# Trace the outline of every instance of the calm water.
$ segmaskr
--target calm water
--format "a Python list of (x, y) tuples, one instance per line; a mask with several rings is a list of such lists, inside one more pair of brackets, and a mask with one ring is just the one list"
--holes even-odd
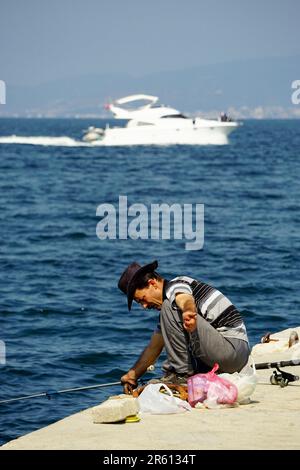
[[(75, 145), (85, 127), (98, 122), (78, 120), (11, 120), (1, 119), (0, 136), (26, 136), (34, 145), (36, 136), (52, 136), (51, 144), (58, 143), (54, 137), (71, 136), (70, 146), (53, 145), (49, 146), (16, 144), (17, 138), (11, 137), (9, 144), (0, 143), (0, 194), (1, 202), (0, 339), (7, 344), (7, 364), (0, 366), (1, 377), (0, 400), (43, 391), (116, 381), (127, 370), (146, 343), (156, 323), (157, 312), (144, 312), (137, 307), (129, 314), (126, 308), (126, 301), (116, 287), (119, 276), (127, 264), (135, 260), (142, 263), (158, 259), (161, 273), (167, 277), (186, 274), (211, 283), (224, 292), (243, 313), (251, 342), (257, 342), (263, 333), (299, 325), (300, 252), (300, 121), (249, 121), (231, 137), (231, 145), (222, 147), (164, 147), (110, 148), (82, 147)], [(205, 203), (205, 241), (203, 251), (185, 251), (185, 240), (98, 240), (95, 231), (99, 219), (96, 215), (97, 205), (106, 202), (117, 205), (119, 195), (128, 195), (128, 203)], [(119, 387), (59, 396), (49, 401), (43, 398), (0, 406), (0, 443), (37, 429), (77, 411), (96, 404), (107, 396), (122, 391)]]

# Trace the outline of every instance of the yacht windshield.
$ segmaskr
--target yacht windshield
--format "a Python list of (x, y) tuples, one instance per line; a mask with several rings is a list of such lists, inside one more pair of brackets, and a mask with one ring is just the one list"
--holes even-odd
[(161, 117), (163, 118), (182, 118), (186, 119), (188, 118), (184, 115), (179, 113), (180, 114), (165, 115)]

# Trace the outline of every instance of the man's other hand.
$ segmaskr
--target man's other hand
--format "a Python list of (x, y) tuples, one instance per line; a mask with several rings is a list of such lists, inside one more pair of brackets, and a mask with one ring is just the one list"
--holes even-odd
[(191, 333), (196, 330), (197, 324), (197, 313), (193, 311), (187, 310), (185, 311), (184, 311), (182, 316), (183, 318), (183, 325), (186, 331), (187, 331), (190, 333)]

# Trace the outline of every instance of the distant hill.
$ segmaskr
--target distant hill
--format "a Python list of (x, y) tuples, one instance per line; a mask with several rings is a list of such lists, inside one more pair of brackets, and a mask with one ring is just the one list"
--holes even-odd
[(102, 116), (108, 115), (103, 111), (103, 104), (109, 100), (130, 94), (142, 92), (159, 96), (162, 103), (177, 107), (182, 111), (193, 114), (199, 112), (207, 115), (225, 110), (238, 117), (300, 117), (300, 106), (293, 105), (291, 101), (291, 83), (300, 77), (300, 56), (246, 60), (161, 72), (155, 72), (137, 78), (126, 74), (112, 75), (108, 74), (77, 76), (42, 84), (34, 87), (14, 87), (6, 83), (7, 92), (6, 105), (0, 105), (0, 116), (16, 115), (25, 116)]

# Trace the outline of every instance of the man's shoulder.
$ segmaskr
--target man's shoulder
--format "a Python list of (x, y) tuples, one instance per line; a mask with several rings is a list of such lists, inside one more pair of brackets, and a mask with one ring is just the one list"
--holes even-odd
[(213, 289), (216, 289), (212, 285), (205, 282), (199, 279), (196, 279), (189, 276), (178, 276), (168, 281), (167, 286), (167, 288), (182, 284), (188, 284), (192, 288), (201, 287), (205, 287)]
[(177, 277), (172, 279), (167, 283), (165, 293), (165, 297), (173, 303), (175, 300), (175, 295), (179, 293), (181, 293), (192, 294), (193, 290), (193, 283), (196, 281), (192, 278), (187, 276), (179, 276)]

